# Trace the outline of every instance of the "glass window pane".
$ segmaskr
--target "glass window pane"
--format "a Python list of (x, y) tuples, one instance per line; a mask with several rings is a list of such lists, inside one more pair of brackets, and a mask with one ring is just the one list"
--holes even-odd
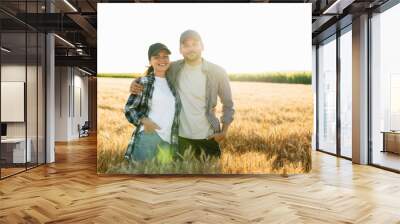
[(318, 96), (319, 100), (318, 104), (319, 114), (318, 130), (319, 134), (318, 144), (320, 150), (326, 151), (332, 153), (336, 153), (336, 43), (335, 38), (333, 40), (325, 44), (319, 46), (318, 51), (318, 90), (319, 88)]
[[(33, 27), (28, 27), (23, 23), (10, 17), (0, 11), (0, 20), (2, 20), (0, 32), (1, 54), (2, 57), (0, 62), (1, 68), (1, 105), (0, 109), (2, 114), (2, 141), (0, 145), (0, 168), (1, 178), (8, 176), (45, 162), (45, 61), (45, 35), (36, 31)], [(0, 1), (0, 7), (18, 16), (25, 16), (25, 12), (30, 13), (26, 15), (31, 17), (33, 13), (45, 13), (45, 0), (38, 1)], [(33, 24), (38, 21), (30, 20)], [(17, 111), (15, 107), (21, 107)]]
[(400, 65), (399, 61), (400, 43), (400, 34), (398, 31), (398, 21), (400, 21), (400, 4), (399, 4), (382, 13), (374, 15), (372, 19), (372, 72), (372, 113), (372, 163), (393, 169), (400, 170), (400, 113), (399, 109), (400, 95)]
[(27, 141), (29, 145), (28, 150), (30, 147), (30, 159), (27, 164), (28, 168), (33, 167), (37, 165), (37, 156), (38, 158), (37, 149), (38, 151), (37, 134), (38, 130), (37, 107), (38, 90), (37, 85), (38, 78), (37, 76), (38, 70), (37, 66), (38, 60), (38, 48), (37, 50), (38, 42), (37, 32), (28, 32), (27, 35), (27, 54), (27, 83), (26, 81), (27, 89), (27, 93), (26, 97), (27, 105)]
[(340, 77), (340, 108), (341, 130), (341, 155), (347, 157), (352, 158), (352, 35), (351, 30), (340, 36), (340, 70), (341, 68)]
[(1, 141), (1, 168), (2, 178), (24, 170), (25, 170), (26, 161), (30, 159), (30, 151), (26, 149), (26, 124), (24, 116), (25, 110), (26, 70), (26, 34), (21, 32), (22, 33), (1, 33), (1, 47), (8, 50), (1, 50), (1, 101), (1, 122), (6, 130)]

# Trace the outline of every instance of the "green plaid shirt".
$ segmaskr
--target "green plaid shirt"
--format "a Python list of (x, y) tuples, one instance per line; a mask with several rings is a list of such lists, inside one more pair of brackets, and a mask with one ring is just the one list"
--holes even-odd
[[(125, 116), (129, 122), (133, 124), (136, 128), (132, 135), (131, 139), (128, 145), (125, 155), (126, 160), (132, 159), (136, 136), (137, 136), (142, 125), (140, 122), (141, 119), (148, 116), (150, 109), (150, 103), (152, 98), (154, 87), (154, 81), (155, 79), (153, 71), (147, 75), (139, 78), (134, 81), (142, 85), (143, 85), (143, 91), (136, 95), (130, 94), (130, 95), (125, 106)], [(167, 82), (170, 89), (172, 93), (175, 98), (175, 111), (174, 118), (171, 131), (171, 147), (175, 152), (178, 148), (179, 121), (179, 114), (181, 110), (181, 103), (179, 97), (176, 90), (167, 76)]]

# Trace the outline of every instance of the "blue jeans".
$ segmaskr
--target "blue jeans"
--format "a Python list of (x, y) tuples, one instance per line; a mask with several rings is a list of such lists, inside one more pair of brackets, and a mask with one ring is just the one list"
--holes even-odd
[(148, 133), (142, 131), (138, 133), (137, 138), (135, 142), (133, 153), (133, 159), (136, 161), (152, 160), (156, 156), (158, 151), (158, 147), (166, 148), (167, 146), (169, 149), (169, 143), (161, 139), (161, 138), (156, 132)]

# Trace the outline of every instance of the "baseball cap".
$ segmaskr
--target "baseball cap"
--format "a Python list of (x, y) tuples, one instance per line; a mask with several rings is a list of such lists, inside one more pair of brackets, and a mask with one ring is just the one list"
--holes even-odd
[(171, 52), (167, 47), (167, 46), (161, 43), (155, 43), (151, 45), (148, 50), (148, 58), (150, 61), (151, 56), (157, 55), (161, 50), (165, 50), (169, 53), (167, 54), (171, 54)]
[(201, 42), (202, 42), (201, 38), (198, 32), (194, 30), (190, 30), (190, 29), (185, 31), (181, 34), (180, 39), (180, 43), (183, 43), (186, 39), (191, 38), (195, 39)]

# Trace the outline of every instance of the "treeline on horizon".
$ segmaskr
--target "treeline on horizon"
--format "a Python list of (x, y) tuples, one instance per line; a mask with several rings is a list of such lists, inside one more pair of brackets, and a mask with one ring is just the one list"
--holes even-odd
[[(296, 71), (294, 72), (276, 72), (254, 73), (234, 73), (228, 74), (230, 80), (233, 81), (259, 82), (279, 83), (298, 84), (305, 84), (310, 85), (312, 77), (311, 72), (305, 71)], [(117, 78), (136, 78), (144, 75), (140, 73), (99, 73), (96, 77)]]

